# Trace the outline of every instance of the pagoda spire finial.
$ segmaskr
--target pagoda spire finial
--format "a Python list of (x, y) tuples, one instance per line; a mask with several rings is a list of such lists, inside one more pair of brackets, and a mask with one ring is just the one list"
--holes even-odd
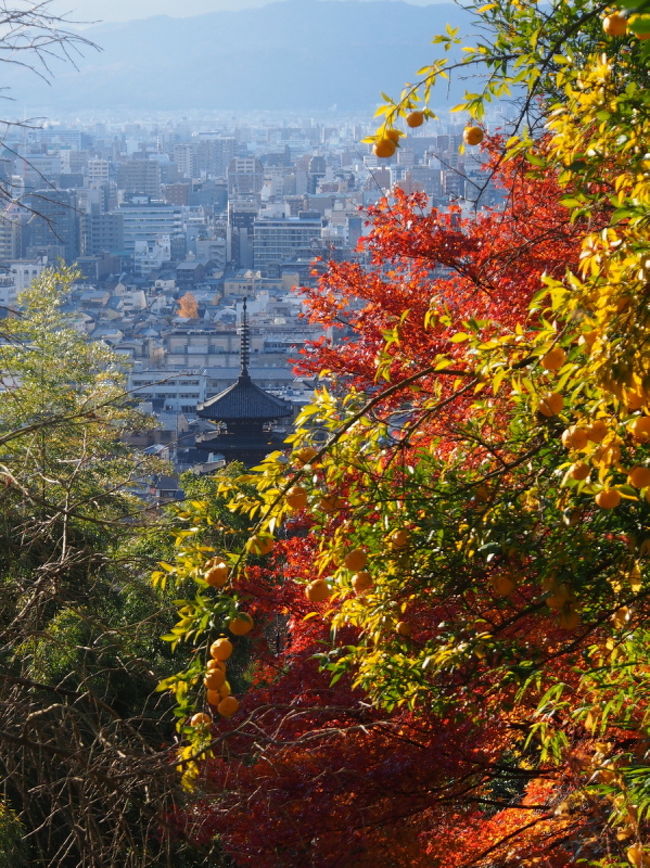
[(243, 304), (240, 351), (241, 371), (241, 376), (245, 377), (249, 376), (248, 368), (250, 355), (250, 336), (247, 315), (247, 297), (244, 297)]

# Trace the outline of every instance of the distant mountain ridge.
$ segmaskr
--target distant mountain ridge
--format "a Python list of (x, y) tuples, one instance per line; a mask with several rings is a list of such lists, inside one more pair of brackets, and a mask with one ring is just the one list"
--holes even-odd
[[(99, 53), (89, 48), (78, 63), (79, 71), (59, 64), (54, 70), (54, 83), (49, 87), (24, 71), (4, 76), (16, 104), (41, 110), (136, 109), (280, 110), (373, 109), (381, 89), (397, 95), (406, 80), (412, 80), (418, 68), (440, 55), (440, 47), (429, 44), (431, 37), (448, 23), (463, 27), (468, 17), (458, 6), (444, 3), (418, 7), (401, 2), (328, 2), (324, 0), (288, 0), (255, 9), (219, 12), (179, 19), (162, 16), (136, 21), (98, 25), (83, 33), (103, 49)], [(456, 99), (461, 88), (458, 84), (449, 98)], [(447, 100), (442, 87), (439, 105)]]

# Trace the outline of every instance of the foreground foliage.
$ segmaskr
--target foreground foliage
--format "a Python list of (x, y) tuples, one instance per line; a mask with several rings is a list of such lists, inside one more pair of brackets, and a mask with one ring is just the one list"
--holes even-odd
[[(186, 600), (172, 642), (191, 641), (202, 658), (175, 682), (183, 724), (198, 705), (207, 715), (186, 728), (185, 760), (195, 763), (185, 782), (201, 791), (202, 801), (176, 819), (198, 841), (219, 834), (238, 865), (386, 864), (456, 866), (647, 865), (650, 814), (648, 568), (650, 552), (650, 284), (647, 41), (639, 38), (648, 24), (642, 8), (623, 37), (603, 34), (601, 5), (557, 3), (549, 10), (526, 2), (484, 7), (475, 13), (497, 30), (497, 38), (467, 53), (488, 68), (487, 90), (462, 106), (479, 123), (485, 102), (507, 86), (524, 85), (528, 95), (512, 136), (491, 138), (484, 155), (507, 196), (504, 208), (467, 217), (458, 209), (427, 211), (422, 197), (396, 194), (373, 209), (367, 245), (371, 265), (331, 264), (307, 299), (313, 317), (324, 323), (347, 323), (354, 334), (337, 345), (311, 346), (300, 366), (325, 377), (315, 401), (302, 412), (288, 455), (272, 454), (254, 474), (217, 480), (213, 497), (236, 513), (239, 534), (228, 538), (231, 519), (214, 517), (210, 496), (185, 515), (179, 556), (166, 570), (173, 580), (198, 584), (201, 593)], [(249, 689), (232, 720), (218, 717), (201, 684), (211, 641), (224, 633), (236, 609), (246, 609), (258, 624)], [(424, 102), (441, 71), (437, 66), (384, 110), (379, 137)], [(224, 584), (209, 589), (206, 567), (224, 561)], [(231, 638), (245, 661), (250, 640)], [(190, 540), (208, 541), (212, 560)]]
[(0, 719), (0, 776), (6, 806), (0, 806), (0, 862), (10, 865), (164, 865), (171, 847), (160, 821), (161, 806), (173, 805), (179, 789), (169, 762), (169, 741), (174, 736), (168, 704), (154, 690), (159, 679), (170, 671), (168, 648), (158, 639), (170, 620), (170, 604), (154, 592), (146, 579), (162, 542), (154, 520), (136, 494), (143, 478), (155, 468), (129, 451), (121, 434), (145, 423), (127, 404), (118, 357), (99, 344), (90, 344), (68, 324), (61, 308), (74, 273), (47, 271), (22, 298), (22, 311), (2, 322), (0, 428)]

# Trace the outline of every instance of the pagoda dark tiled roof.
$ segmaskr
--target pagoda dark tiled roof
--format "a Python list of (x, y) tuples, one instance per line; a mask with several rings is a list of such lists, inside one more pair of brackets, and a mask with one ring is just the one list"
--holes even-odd
[(291, 404), (284, 400), (269, 394), (253, 383), (247, 374), (242, 374), (236, 382), (217, 395), (197, 406), (197, 413), (202, 418), (226, 422), (244, 420), (271, 420), (290, 416), (294, 413)]

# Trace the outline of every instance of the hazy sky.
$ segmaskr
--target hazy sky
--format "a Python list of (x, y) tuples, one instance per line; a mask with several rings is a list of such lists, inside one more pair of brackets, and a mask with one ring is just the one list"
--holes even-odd
[[(70, 18), (86, 21), (121, 21), (164, 14), (174, 17), (183, 17), (223, 10), (266, 5), (274, 0), (181, 0), (109, 0), (52, 0), (51, 10), (58, 14), (69, 13)], [(427, 5), (440, 0), (405, 0), (415, 5)], [(306, 4), (312, 0), (305, 0)]]

